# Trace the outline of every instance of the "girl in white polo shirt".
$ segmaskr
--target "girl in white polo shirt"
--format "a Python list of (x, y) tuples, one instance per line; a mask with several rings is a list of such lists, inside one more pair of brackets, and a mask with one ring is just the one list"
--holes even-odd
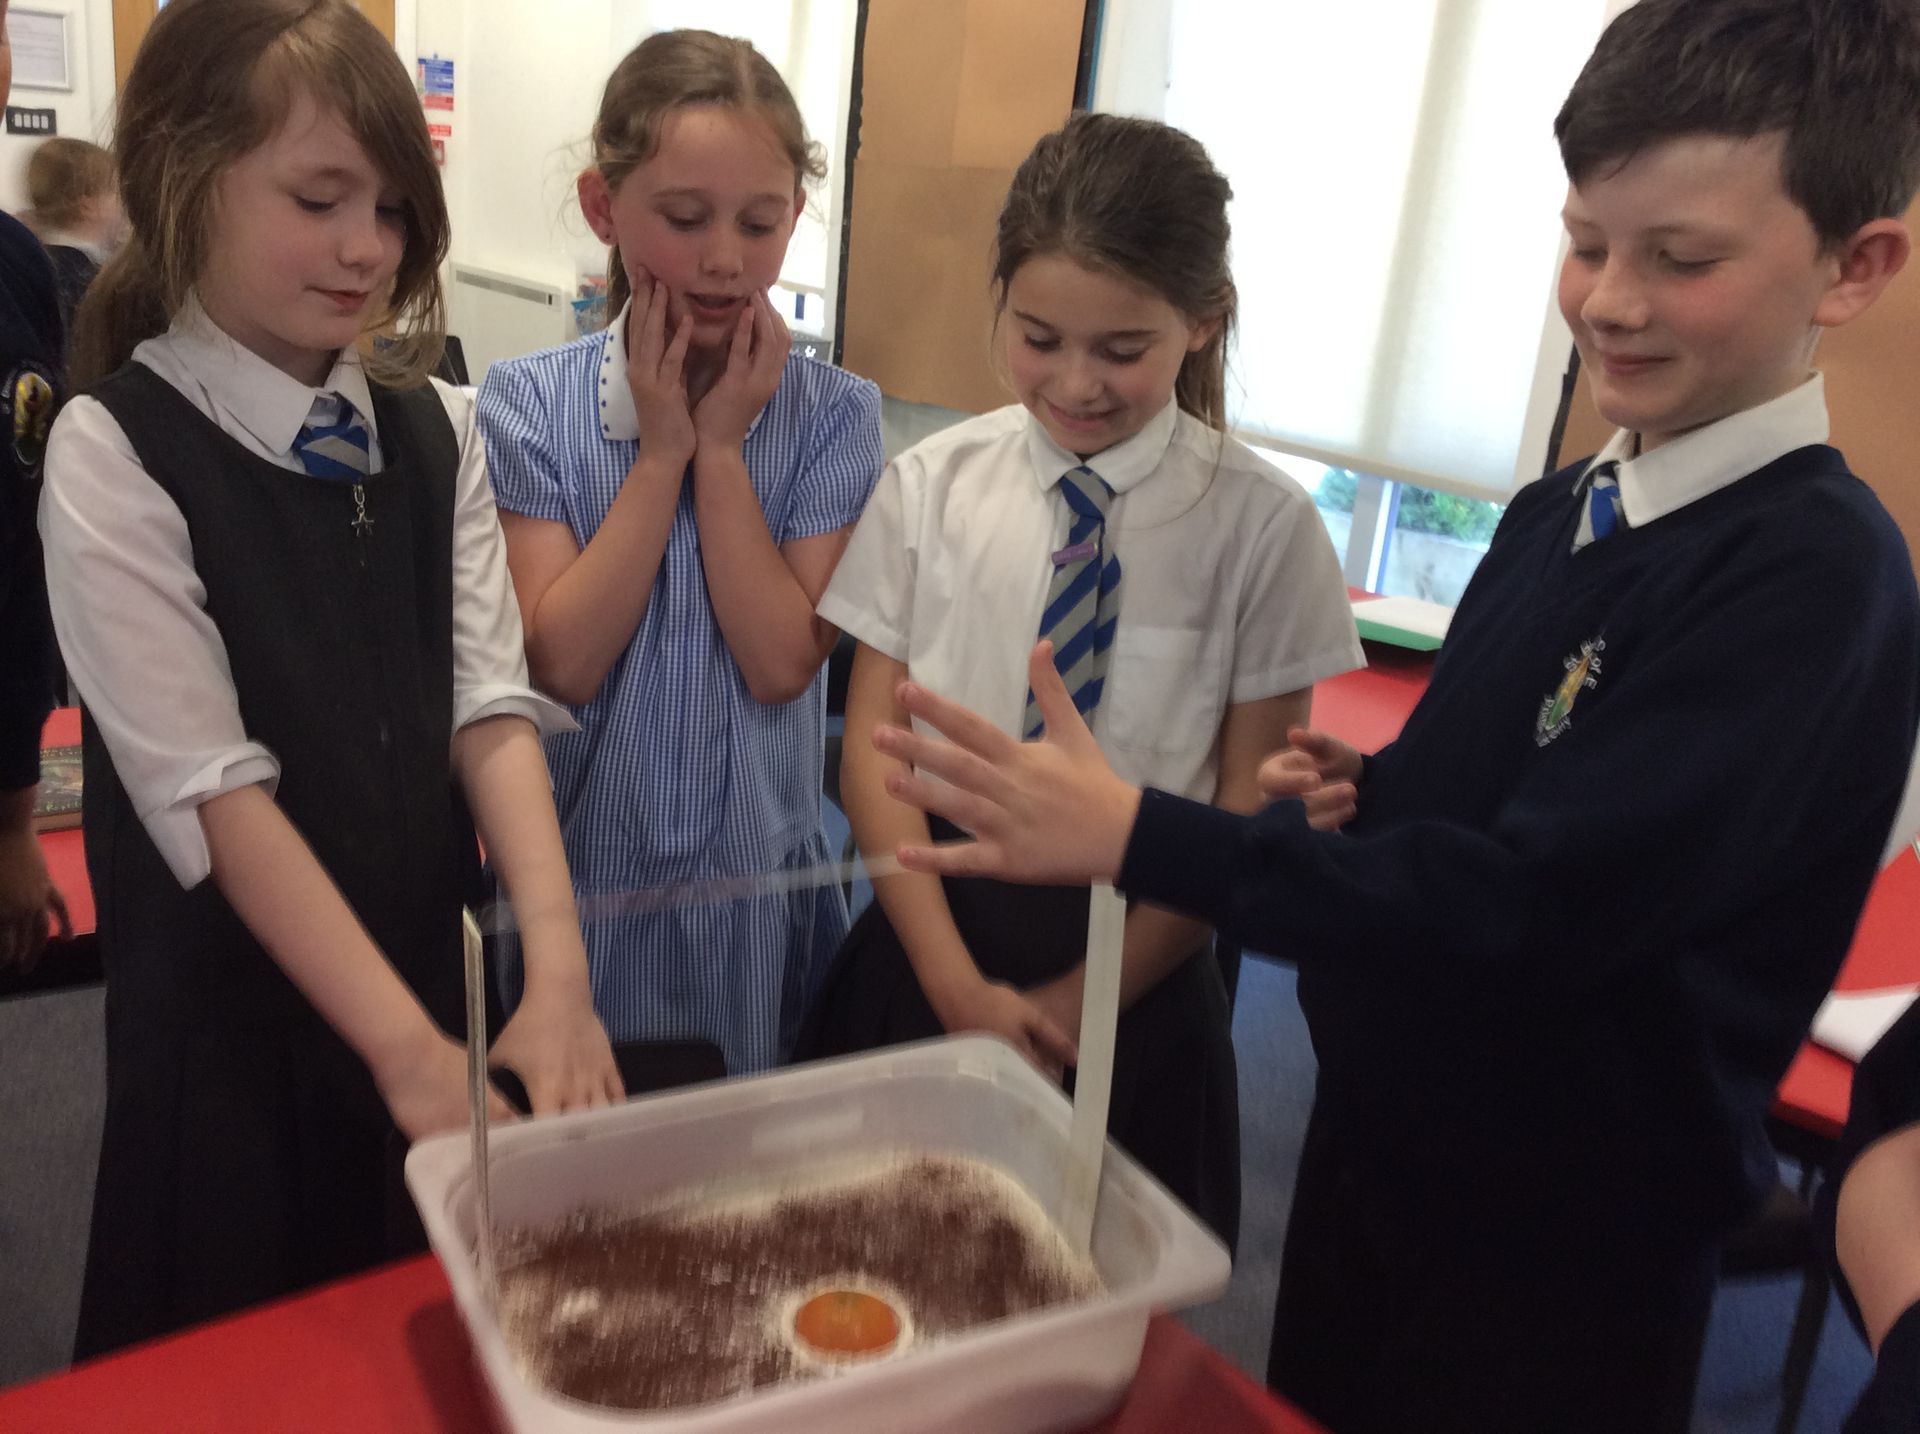
[[(1335, 555), (1306, 493), (1224, 431), (1224, 353), (1238, 302), (1227, 262), (1229, 184), (1190, 136), (1153, 122), (1084, 113), (1040, 141), (1016, 174), (999, 222), (994, 287), (1006, 367), (1019, 403), (965, 422), (918, 445), (888, 466), (819, 607), (820, 617), (860, 639), (849, 692), (842, 790), (857, 843), (869, 855), (928, 839), (928, 819), (885, 791), (894, 764), (871, 747), (874, 726), (906, 722), (894, 689), (909, 677), (1027, 736), (1038, 732), (1025, 666), (1036, 637), (1051, 637), (1058, 665), (1111, 762), (1134, 777), (1239, 810), (1260, 806), (1255, 770), (1308, 717), (1312, 684), (1363, 662)], [(876, 881), (876, 901), (852, 931), (800, 1043), (806, 1057), (856, 1050), (952, 1031), (992, 1030), (1054, 1070), (1073, 1064), (1082, 989), (1087, 891), (897, 874)], [(1227, 1002), (1204, 926), (1138, 903), (1128, 913), (1111, 1133), (1230, 1242), (1237, 1231), (1239, 1185), (1236, 1087)]]

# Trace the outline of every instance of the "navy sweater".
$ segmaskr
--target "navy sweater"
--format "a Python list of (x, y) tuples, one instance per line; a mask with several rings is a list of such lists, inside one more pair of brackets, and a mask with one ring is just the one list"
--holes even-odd
[(1575, 466), (1518, 493), (1459, 607), (1428, 689), (1398, 740), (1368, 764), (1357, 818), (1339, 835), (1310, 832), (1298, 803), (1277, 804), (1251, 820), (1150, 790), (1145, 796), (1119, 881), (1130, 894), (1200, 915), (1251, 947), (1294, 959), (1320, 1069), (1317, 1106), (1372, 1189), (1409, 1220), (1451, 1234), (1577, 1231), (1584, 1249), (1691, 1248), (1737, 1224), (1776, 1176), (1762, 1123), (1775, 1087), (1842, 960), (1891, 824), (1920, 719), (1920, 601), (1901, 534), (1835, 449), (1810, 445), (1653, 523), (1572, 552)]
[(62, 337), (53, 269), (42, 246), (16, 219), (0, 213), (0, 792), (15, 791), (38, 782), (41, 726), (52, 705), (52, 640), (35, 514), (45, 440), (54, 415)]

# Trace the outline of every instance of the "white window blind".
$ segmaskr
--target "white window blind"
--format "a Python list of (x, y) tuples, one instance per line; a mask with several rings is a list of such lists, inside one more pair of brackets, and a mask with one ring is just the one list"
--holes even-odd
[(1108, 0), (1093, 101), (1098, 108), (1162, 118), (1199, 138), (1233, 185), (1234, 274), (1241, 296), (1241, 336), (1230, 362), (1230, 421), (1249, 435), (1322, 462), (1457, 492), (1500, 497), (1540, 473), (1571, 340), (1553, 305), (1565, 184), (1550, 125), (1615, 0), (1383, 0), (1349, 6), (1281, 0)]

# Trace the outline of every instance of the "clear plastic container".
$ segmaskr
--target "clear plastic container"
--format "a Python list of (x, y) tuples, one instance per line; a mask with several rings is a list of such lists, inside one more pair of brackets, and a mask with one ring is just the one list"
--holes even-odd
[[(1079, 1429), (1116, 1407), (1136, 1371), (1150, 1314), (1212, 1298), (1225, 1287), (1231, 1264), (1222, 1243), (1122, 1152), (1107, 1146), (1091, 1252), (1107, 1291), (1097, 1298), (1009, 1318), (834, 1376), (776, 1384), (714, 1404), (653, 1414), (596, 1408), (538, 1390), (521, 1377), (481, 1292), (472, 1251), (474, 1220), (469, 1141), (464, 1131), (422, 1141), (408, 1155), (406, 1177), (506, 1428), (518, 1434), (588, 1434), (588, 1430), (702, 1434), (749, 1430), (804, 1434), (912, 1431), (916, 1434), (1032, 1434)], [(1053, 1216), (1059, 1213), (1071, 1110), (1065, 1096), (998, 1039), (969, 1035), (654, 1096), (613, 1108), (495, 1128), (492, 1134), (492, 1198), (498, 1228), (548, 1224), (583, 1206), (623, 1206), (654, 1200), (678, 1189), (755, 1177), (769, 1180), (831, 1160), (909, 1151), (982, 1159), (1011, 1175)]]

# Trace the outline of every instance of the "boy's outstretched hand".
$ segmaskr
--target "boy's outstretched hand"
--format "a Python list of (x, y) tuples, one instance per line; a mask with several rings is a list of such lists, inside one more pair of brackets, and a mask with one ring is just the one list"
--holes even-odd
[(1256, 774), (1259, 787), (1267, 802), (1301, 799), (1309, 825), (1320, 831), (1336, 831), (1355, 815), (1363, 759), (1359, 750), (1326, 733), (1293, 727), (1288, 733), (1289, 747), (1266, 758)]
[(946, 742), (888, 725), (875, 729), (874, 746), (912, 768), (889, 776), (886, 789), (904, 803), (944, 817), (976, 835), (971, 842), (900, 847), (898, 855), (908, 869), (950, 876), (985, 876), (1020, 882), (1074, 884), (1115, 879), (1140, 805), (1140, 790), (1113, 773), (1068, 694), (1053, 663), (1051, 643), (1041, 641), (1030, 656), (1029, 679), (1044, 721), (1045, 734), (1039, 741), (1019, 742), (976, 714), (907, 681), (896, 690), (901, 706), (948, 738)]

